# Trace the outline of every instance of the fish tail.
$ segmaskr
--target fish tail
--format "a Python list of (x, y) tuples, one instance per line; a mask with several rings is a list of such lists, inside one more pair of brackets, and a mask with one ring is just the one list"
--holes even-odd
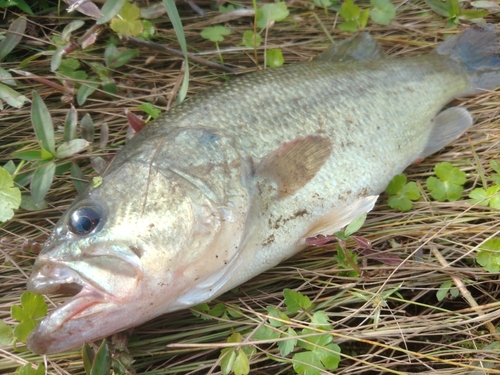
[(469, 91), (465, 94), (473, 94), (483, 90), (489, 90), (494, 89), (500, 86), (500, 79), (499, 32), (495, 25), (489, 24), (485, 27), (475, 25), (456, 35), (450, 38), (438, 46), (436, 53), (443, 55), (447, 55), (452, 59), (464, 65), (471, 79), (471, 85)]

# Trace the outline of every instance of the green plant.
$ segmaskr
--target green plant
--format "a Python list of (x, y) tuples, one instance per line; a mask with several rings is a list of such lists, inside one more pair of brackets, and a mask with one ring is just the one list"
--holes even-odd
[(427, 5), (435, 12), (440, 15), (447, 18), (447, 28), (456, 28), (461, 20), (469, 20), (480, 19), (489, 14), (489, 11), (485, 10), (463, 9), (460, 8), (459, 0), (426, 0)]
[(26, 290), (21, 296), (20, 300), (21, 304), (19, 305), (13, 305), (11, 308), (11, 317), (19, 322), (19, 324), (15, 326), (12, 332), (15, 339), (14, 342), (14, 348), (17, 342), (25, 343), (28, 336), (38, 323), (37, 319), (47, 315), (47, 305), (41, 295), (34, 294)]
[(409, 211), (412, 207), (412, 201), (420, 200), (420, 192), (418, 187), (416, 183), (412, 181), (407, 183), (407, 177), (403, 174), (395, 175), (387, 187), (385, 191), (389, 196), (388, 200), (388, 204), (391, 208), (396, 209), (403, 212)]
[(231, 30), (221, 25), (216, 26), (208, 27), (201, 31), (201, 36), (205, 39), (207, 39), (215, 43), (217, 51), (218, 51), (219, 57), (221, 64), (223, 64), (223, 60), (222, 56), (220, 52), (219, 45), (218, 43), (224, 41), (224, 36), (231, 35)]
[(11, 219), (14, 215), (14, 210), (18, 209), (21, 203), (21, 193), (19, 189), (14, 186), (14, 182), (11, 176), (11, 174), (15, 173), (15, 168), (10, 168), (13, 166), (13, 162), (10, 162), (3, 168), (0, 167), (0, 222), (5, 222)]
[(88, 344), (85, 344), (82, 351), (83, 362), (86, 374), (91, 375), (109, 375), (111, 368), (111, 356), (106, 340), (102, 340), (101, 344), (98, 350), (95, 353)]
[(451, 202), (456, 201), (460, 199), (464, 190), (463, 186), (466, 181), (466, 174), (459, 169), (448, 162), (443, 162), (438, 164), (433, 168), (438, 178), (432, 176), (427, 179), (426, 185), (432, 197), (436, 200), (442, 202), (447, 200)]
[(479, 246), (479, 250), (477, 254), (476, 260), (485, 270), (489, 272), (496, 273), (500, 272), (500, 238), (493, 238), (489, 239)]

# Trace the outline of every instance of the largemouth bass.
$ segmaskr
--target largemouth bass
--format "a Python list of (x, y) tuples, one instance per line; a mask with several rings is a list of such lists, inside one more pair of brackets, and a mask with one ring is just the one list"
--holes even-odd
[(303, 249), (307, 238), (340, 230), (354, 218), (372, 209), (377, 196), (394, 176), (411, 164), (439, 150), (462, 134), (474, 121), (465, 108), (442, 108), (454, 98), (497, 87), (500, 83), (500, 62), (496, 27), (490, 25), (486, 28), (472, 27), (441, 44), (428, 56), (387, 59), (370, 36), (361, 34), (336, 45), (312, 62), (249, 74), (208, 91), (176, 107), (141, 131), (119, 152), (106, 171), (101, 186), (91, 187), (79, 196), (60, 220), (36, 261), (28, 286), (29, 291), (45, 294), (71, 292), (73, 296), (43, 319), (28, 338), (28, 349), (40, 354), (61, 352), (140, 324), (164, 313), (186, 308), (211, 299), (270, 268)]

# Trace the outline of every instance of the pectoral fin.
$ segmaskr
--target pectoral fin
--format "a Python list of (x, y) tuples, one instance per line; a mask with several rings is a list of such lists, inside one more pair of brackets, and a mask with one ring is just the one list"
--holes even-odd
[(284, 143), (282, 146), (265, 156), (256, 167), (255, 172), (257, 176), (267, 178), (276, 182), (278, 189), (278, 198), (288, 194), (292, 194), (305, 185), (312, 179), (325, 163), (328, 159), (332, 150), (332, 143), (328, 138), (312, 135), (289, 142)]
[(322, 217), (314, 223), (302, 237), (299, 241), (299, 244), (304, 244), (306, 239), (306, 238), (313, 237), (320, 235), (328, 235), (333, 234), (349, 224), (354, 219), (364, 213), (371, 211), (378, 197), (379, 196), (367, 196), (359, 199), (351, 204), (338, 206), (333, 209), (326, 215)]
[(336, 62), (363, 61), (374, 60), (384, 58), (385, 56), (383, 49), (378, 44), (368, 33), (361, 33), (336, 43), (330, 47), (315, 59), (318, 60)]
[(432, 129), (427, 146), (425, 148), (418, 159), (422, 159), (440, 150), (457, 138), (463, 133), (472, 125), (473, 121), (472, 117), (468, 111), (461, 107), (451, 107), (439, 113), (433, 120)]

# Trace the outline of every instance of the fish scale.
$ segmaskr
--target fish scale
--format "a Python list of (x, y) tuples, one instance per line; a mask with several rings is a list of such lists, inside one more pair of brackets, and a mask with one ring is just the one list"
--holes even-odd
[(441, 108), (456, 97), (494, 88), (500, 84), (500, 62), (496, 28), (491, 25), (485, 28), (474, 27), (450, 38), (429, 55), (396, 59), (384, 58), (381, 50), (366, 33), (336, 44), (315, 61), (246, 75), (208, 91), (174, 108), (142, 130), (119, 152), (107, 170), (99, 187), (90, 187), (79, 196), (60, 220), (36, 261), (28, 286), (31, 291), (49, 294), (71, 289), (77, 293), (48, 315), (28, 338), (28, 348), (39, 354), (60, 352), (137, 325), (164, 313), (181, 309), (212, 299), (266, 270), (303, 249), (307, 238), (335, 233), (358, 216), (371, 210), (377, 198), (392, 178), (413, 162), (436, 152), (471, 127), (473, 117), (463, 108)]

